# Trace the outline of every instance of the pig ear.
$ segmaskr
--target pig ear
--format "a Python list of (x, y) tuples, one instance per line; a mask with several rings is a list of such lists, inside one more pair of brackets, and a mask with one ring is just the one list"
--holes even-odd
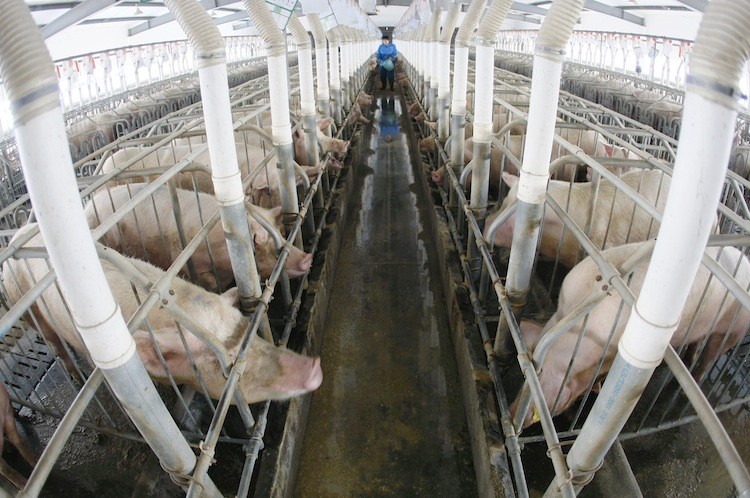
[(333, 122), (333, 118), (331, 117), (327, 117), (322, 119), (317, 120), (317, 124), (319, 129), (322, 131), (329, 127)]
[[(194, 374), (184, 347), (175, 328), (155, 330), (156, 343), (163, 358), (167, 368), (172, 376), (178, 378), (184, 378)], [(138, 355), (149, 373), (157, 378), (167, 376), (164, 367), (154, 346), (154, 342), (146, 331), (137, 331), (133, 336), (135, 342)], [(196, 339), (190, 334), (186, 334), (185, 338), (192, 355), (197, 351), (199, 344), (192, 344)]]
[(261, 246), (267, 243), (269, 238), (269, 234), (262, 226), (258, 225), (258, 228), (253, 227), (253, 241), (255, 246)]
[(604, 147), (605, 155), (608, 157), (613, 157), (614, 153), (614, 146), (610, 144), (606, 144), (602, 147)]
[(531, 320), (521, 320), (520, 324), (521, 332), (524, 342), (529, 351), (533, 352), (541, 337), (543, 332), (543, 327), (539, 324)]
[(595, 383), (592, 388), (592, 392), (599, 394), (601, 390), (602, 386), (602, 385), (601, 381), (599, 381)]
[[(283, 225), (282, 210), (281, 206), (275, 206), (269, 209), (272, 219), (273, 223), (276, 227), (280, 227)], [(265, 234), (267, 234), (264, 229)]]
[(519, 177), (516, 176), (506, 172), (502, 172), (502, 177), (504, 181), (508, 186), (512, 188), (514, 186), (519, 182)]
[(234, 307), (239, 307), (239, 297), (237, 287), (233, 287), (224, 292), (221, 296), (227, 303)]

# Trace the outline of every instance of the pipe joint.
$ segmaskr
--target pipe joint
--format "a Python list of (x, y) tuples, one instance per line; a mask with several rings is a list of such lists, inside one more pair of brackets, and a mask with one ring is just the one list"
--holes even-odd
[(699, 94), (708, 99), (718, 103), (732, 110), (736, 109), (737, 100), (745, 96), (742, 92), (739, 87), (727, 85), (715, 78), (691, 74), (688, 74), (686, 78), (686, 90)]
[(549, 172), (539, 175), (522, 170), (520, 176), (517, 196), (518, 200), (531, 204), (539, 205), (545, 202), (546, 196), (547, 185), (549, 178)]
[(222, 177), (212, 176), (213, 184), (217, 203), (221, 206), (228, 206), (244, 202), (244, 192), (242, 188), (241, 173), (238, 171), (230, 176)]
[(124, 365), (135, 353), (135, 343), (130, 335), (119, 333), (126, 326), (119, 305), (115, 305), (112, 313), (100, 323), (89, 325), (75, 324), (83, 338), (90, 355), (96, 366), (104, 370), (110, 370)]
[(645, 370), (654, 369), (660, 364), (673, 333), (677, 329), (678, 322), (666, 326), (653, 323), (644, 318), (639, 311), (637, 302), (632, 311), (630, 318), (618, 346), (619, 353), (625, 361), (639, 369)]
[(565, 49), (558, 46), (544, 45), (537, 43), (535, 46), (534, 51), (535, 55), (551, 60), (551, 61), (561, 63), (565, 57), (566, 51)]

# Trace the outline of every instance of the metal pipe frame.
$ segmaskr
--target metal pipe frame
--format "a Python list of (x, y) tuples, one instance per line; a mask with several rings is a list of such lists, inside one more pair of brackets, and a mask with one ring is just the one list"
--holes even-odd
[[(741, 286), (737, 285), (733, 278), (726, 271), (719, 267), (714, 260), (704, 255), (704, 263), (712, 272), (716, 272), (715, 275), (728, 289), (737, 300), (748, 309), (750, 309), (750, 297), (745, 290)], [(737, 214), (725, 207), (720, 207), (725, 215), (741, 223), (745, 222), (744, 230), (750, 229), (750, 226), (747, 226), (746, 221), (741, 218)], [(711, 245), (722, 244), (735, 245), (737, 244), (732, 242), (732, 237), (728, 236), (711, 236), (714, 240)], [(620, 137), (613, 136), (610, 129), (599, 127), (595, 125), (591, 127), (596, 131), (599, 131), (604, 135), (617, 140)], [(653, 131), (657, 135), (662, 135), (657, 137), (663, 140), (667, 143), (674, 142), (671, 138), (657, 132), (649, 127), (640, 126), (641, 130), (645, 128), (646, 133)], [(698, 389), (694, 380), (688, 373), (687, 377), (683, 375), (681, 381), (691, 385), (690, 389), (694, 391)], [(625, 192), (628, 196), (639, 204), (639, 207), (644, 208), (648, 210), (648, 204), (644, 205), (640, 202), (638, 202), (643, 200), (634, 196), (629, 192)], [(460, 183), (454, 176), (456, 175), (449, 174), (452, 183), (456, 191), (460, 191)], [(722, 436), (713, 436), (717, 439), (713, 439), (717, 445), (732, 444), (731, 441), (724, 441)], [(734, 173), (730, 171), (728, 175), (733, 180), (739, 181), (744, 184), (747, 180), (738, 176)], [(713, 416), (713, 412), (709, 404), (707, 409), (702, 409), (703, 417), (711, 418), (706, 416)], [(580, 235), (579, 241), (583, 242), (585, 238), (584, 232), (579, 230), (579, 234), (574, 231), (574, 235), (578, 236)], [(590, 163), (586, 161), (586, 164), (595, 168), (603, 170), (602, 166), (590, 164), (598, 161), (590, 160)], [(539, 441), (541, 437), (536, 437), (534, 438), (521, 438), (522, 441)], [(655, 219), (660, 219), (660, 213), (656, 212), (649, 212)], [(557, 206), (559, 210), (557, 214), (563, 217), (567, 214), (558, 206)], [(579, 118), (571, 113), (570, 116), (580, 122), (584, 121)], [(736, 242), (743, 245), (746, 242), (744, 237)], [(664, 165), (660, 163), (660, 169), (669, 171), (669, 169), (664, 167)], [(467, 206), (464, 207), (468, 218), (470, 211)], [(608, 179), (613, 180), (613, 184), (618, 182), (611, 175)], [(607, 265), (606, 260), (594, 257), (600, 260), (596, 263), (604, 262)], [(592, 247), (588, 249), (594, 249), (592, 256), (599, 252), (594, 248)], [(446, 160), (448, 158), (443, 151), (440, 152)], [(638, 166), (645, 166), (644, 162), (639, 161)], [(618, 278), (623, 287), (627, 290), (627, 288), (622, 281)], [(575, 431), (569, 433), (565, 433), (566, 436), (575, 434)], [(738, 463), (742, 469), (741, 464), (736, 461), (728, 465), (734, 465), (734, 463)], [(566, 141), (560, 140), (561, 145), (565, 145)], [(586, 312), (578, 309), (579, 313), (585, 314)], [(651, 164), (650, 157), (645, 162)], [(589, 308), (593, 306), (593, 303), (588, 303)], [(568, 317), (568, 320), (573, 320), (575, 317)], [(548, 202), (551, 200), (548, 194)], [(620, 185), (618, 191), (621, 189), (622, 185)], [(517, 420), (524, 420), (521, 418), (517, 418)], [(703, 403), (705, 401), (699, 401), (699, 403)], [(507, 216), (511, 215), (509, 211)], [(604, 176), (608, 176), (605, 172)], [(704, 396), (702, 400), (706, 400)], [(546, 435), (545, 433), (544, 439), (546, 439)], [(709, 421), (709, 424), (714, 423)], [(638, 125), (638, 124), (634, 122), (632, 123)], [(728, 240), (722, 240), (726, 238)], [(616, 287), (620, 287), (618, 284)], [(692, 418), (698, 418), (697, 416)], [(719, 430), (723, 432), (723, 429)]]
[[(290, 248), (299, 235), (304, 218), (312, 204), (316, 191), (320, 186), (325, 168), (311, 186), (300, 210), (300, 215), (288, 232), (286, 242), (280, 252), (278, 261), (266, 283), (263, 294), (258, 302), (241, 344), (240, 349), (221, 397), (205, 439), (201, 446), (201, 454), (198, 459), (187, 496), (192, 497), (198, 496), (199, 489), (213, 458), (214, 451), (220, 430), (229, 407), (228, 399), (236, 389), (238, 380), (245, 368), (247, 352), (251, 341), (257, 333), (272, 297), (274, 289), (282, 273)], [(246, 459), (246, 466), (254, 463), (255, 459), (251, 456)], [(255, 426), (259, 428), (265, 423), (265, 419), (260, 418)], [(247, 477), (239, 483), (242, 487), (246, 486)], [(244, 469), (243, 474), (252, 474), (251, 470)], [(338, 172), (334, 181), (334, 187), (338, 182)], [(330, 157), (330, 153), (325, 157), (326, 165)], [(337, 136), (341, 135), (344, 128), (340, 128)], [(321, 223), (325, 222), (326, 216), (322, 216)]]
[[(449, 179), (456, 192), (459, 204), (463, 209), (470, 230), (473, 234), (474, 243), (490, 272), (493, 286), (502, 309), (506, 314), (511, 334), (519, 352), (518, 359), (525, 377), (530, 383), (533, 398), (537, 404), (545, 399), (535, 369), (521, 337), (519, 326), (512, 314), (510, 304), (506, 296), (506, 291), (494, 266), (489, 248), (484, 242), (472, 209), (452, 169), (446, 168)], [(568, 468), (561, 450), (550, 412), (543, 402), (540, 411), (540, 417), (553, 465), (557, 476), (567, 476)], [(512, 455), (516, 452), (514, 437), (518, 437), (512, 432), (507, 434), (514, 442), (508, 449)], [(574, 497), (572, 485), (568, 484), (563, 489), (565, 496)], [(443, 148), (438, 143), (438, 153), (447, 161), (448, 157)], [(507, 422), (503, 424), (503, 429), (512, 429), (512, 425)], [(463, 245), (458, 245), (459, 253), (464, 254)], [(503, 390), (501, 386), (496, 386), (496, 390)]]
[[(153, 289), (151, 295), (130, 322), (131, 330), (139, 317), (142, 319), (148, 312), (146, 308), (158, 301), (160, 295), (157, 289), (161, 288), (164, 291), (176, 274), (178, 269), (186, 262), (189, 256), (206, 235), (208, 231), (218, 220), (218, 212), (214, 217), (203, 229), (204, 233), (199, 233), (178, 258), (170, 269), (171, 273), (166, 273), (162, 279), (151, 287)], [(67, 433), (69, 436), (69, 432), (79, 419), (91, 397), (82, 395), (88, 391), (82, 391), (69, 413), (65, 416), (65, 420), (69, 422)], [(23, 239), (19, 238), (12, 246), (5, 249), (0, 253), (0, 257), (6, 259), (11, 256), (15, 250), (21, 255), (25, 252), (34, 252), (27, 249), (20, 249), (20, 247), (29, 239), (36, 234), (32, 233)], [(66, 429), (59, 431), (59, 436), (55, 436), (60, 440), (59, 447), (51, 446), (45, 454), (51, 455), (46, 461), (49, 461), (49, 468), (54, 462), (55, 458), (59, 455), (59, 451), (67, 438), (65, 435)], [(150, 186), (152, 190), (163, 184), (181, 170), (182, 166), (190, 166), (190, 162), (182, 165), (178, 164), (168, 170), (168, 174), (160, 182), (156, 182)], [(35, 294), (41, 294), (47, 284), (47, 279), (51, 282), (54, 278), (54, 274), (50, 271), (36, 287)], [(92, 397), (98, 385), (97, 368), (89, 381), (91, 386), (90, 391)], [(38, 486), (43, 485), (43, 481), (48, 474), (49, 470), (42, 467), (36, 467), (40, 470), (36, 474), (40, 476)], [(198, 337), (205, 340), (209, 335), (204, 331), (192, 326), (188, 326), (191, 331), (195, 331)], [(185, 316), (184, 310), (180, 310), (174, 307), (168, 307), (168, 310), (178, 316)], [(218, 355), (220, 361), (226, 368), (227, 364), (226, 357), (223, 359), (226, 361), (221, 362), (222, 355)], [(30, 302), (33, 302), (34, 293), (26, 296)], [(140, 281), (142, 285), (146, 283), (134, 275), (134, 281)], [(7, 315), (3, 317), (3, 324), (12, 316)], [(252, 415), (247, 409), (247, 412), (250, 416), (250, 420), (252, 420)], [(113, 251), (111, 251), (109, 260), (111, 260)], [(30, 485), (34, 485), (34, 481), (30, 481)], [(66, 427), (65, 422), (60, 428)], [(310, 194), (315, 193), (313, 189)], [(45, 474), (43, 477), (39, 472)], [(57, 451), (57, 455), (53, 454)], [(207, 486), (210, 483), (206, 482)], [(211, 341), (209, 340), (209, 346)], [(238, 405), (240, 400), (238, 399)]]
[[(237, 495), (239, 497), (247, 496), (249, 490), (250, 482), (259, 453), (264, 448), (263, 439), (267, 423), (267, 418), (270, 402), (266, 401), (260, 411), (257, 422), (252, 435), (251, 441), (246, 447), (246, 458)], [(302, 282), (299, 286), (291, 308), (290, 314), (279, 342), (281, 346), (286, 346), (302, 302), (302, 296), (307, 286), (307, 275), (305, 275)], [(334, 197), (328, 196), (317, 228), (312, 239), (310, 253), (314, 255), (326, 224), (327, 215), (333, 203)], [(331, 191), (336, 190), (340, 176), (337, 172), (332, 185)], [(321, 185), (317, 183), (312, 186), (316, 188)], [(305, 206), (310, 205), (306, 199)], [(311, 191), (307, 197), (313, 196)], [(338, 133), (339, 137), (343, 129)]]

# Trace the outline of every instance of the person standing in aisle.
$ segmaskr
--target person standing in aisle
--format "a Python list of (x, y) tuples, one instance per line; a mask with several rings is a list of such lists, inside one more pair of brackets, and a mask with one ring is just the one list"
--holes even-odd
[(398, 53), (395, 46), (391, 42), (389, 35), (383, 35), (381, 44), (377, 51), (376, 55), (380, 68), (381, 90), (385, 90), (387, 78), (391, 90), (393, 90), (394, 84), (394, 76)]

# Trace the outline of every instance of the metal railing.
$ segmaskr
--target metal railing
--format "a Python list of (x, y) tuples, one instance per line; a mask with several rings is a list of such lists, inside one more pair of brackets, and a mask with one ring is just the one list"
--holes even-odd
[[(561, 94), (551, 167), (563, 172), (566, 165), (577, 164), (578, 175), (568, 172), (565, 180), (551, 180), (530, 297), (521, 316), (513, 314), (502, 283), (508, 248), (493, 248), (484, 240), (491, 224), (477, 218), (467, 202), (468, 175), (472, 168), (464, 168), (459, 178), (448, 165), (449, 155), (440, 144), (430, 157), (443, 174), (442, 201), (457, 250), (487, 356), (488, 367), (496, 385), (498, 408), (519, 496), (528, 496), (519, 447), (526, 443), (545, 442), (556, 473), (564, 483), (567, 469), (556, 454), (560, 440), (573, 438), (581, 428), (600, 378), (605, 375), (627, 316), (632, 299), (633, 272), (642, 279), (642, 259), (620, 268), (607, 261), (608, 248), (655, 236), (677, 146), (675, 138), (564, 90)], [(712, 330), (689, 330), (701, 339), (674, 345), (677, 353), (684, 355), (688, 348), (713, 355), (687, 364), (696, 379), (668, 367), (659, 370), (620, 438), (640, 437), (700, 419), (712, 424), (705, 405), (687, 403), (673, 380), (677, 375), (681, 385), (692, 385), (691, 395), (702, 389), (714, 413), (735, 409), (748, 403), (747, 332), (745, 324), (740, 334), (711, 334)], [(708, 250), (703, 262), (713, 294), (697, 288), (693, 308), (685, 310), (686, 321), (716, 323), (715, 317), (727, 303), (735, 303), (729, 324), (742, 323), (750, 309), (750, 282), (747, 278), (750, 226), (746, 192), (750, 185), (746, 177), (729, 170), (711, 246), (741, 248), (743, 254), (733, 260), (735, 267), (723, 268), (717, 263), (716, 249)], [(500, 178), (500, 172), (520, 169), (525, 136), (510, 133), (525, 123), (531, 79), (503, 70), (496, 70), (493, 115), (505, 124), (492, 140), (502, 159), (494, 161), (490, 187), (502, 201), (508, 190)], [(564, 315), (553, 315), (555, 298), (561, 291), (562, 276), (584, 258), (599, 283), (591, 298)], [(629, 150), (630, 158), (599, 157), (580, 140), (566, 140), (571, 128), (582, 130), (607, 144)], [(507, 334), (514, 345), (524, 379), (519, 386), (508, 364), (498, 366), (501, 359), (491, 345)], [(555, 350), (555, 365), (542, 371), (544, 349), (563, 337), (572, 350)], [(555, 335), (538, 340), (528, 325), (518, 325), (529, 318), (548, 323)], [(513, 217), (514, 203), (505, 198), (502, 212), (495, 211), (499, 226)], [(562, 391), (584, 372), (584, 389), (571, 397)], [(599, 301), (621, 294), (620, 307), (609, 305), (611, 317), (597, 307)], [(531, 428), (529, 435), (521, 434), (522, 425), (529, 422), (526, 413), (542, 423), (542, 430)], [(477, 244), (479, 261), (468, 259), (467, 239)], [(505, 397), (522, 390), (511, 413)], [(601, 353), (590, 359), (592, 333)], [(574, 179), (581, 179), (585, 168), (593, 181), (575, 184)], [(573, 409), (552, 420), (552, 416), (572, 402)], [(729, 456), (726, 465), (744, 465)], [(658, 176), (656, 192), (647, 184)], [(553, 389), (549, 388), (552, 373), (558, 373)], [(456, 192), (456, 203), (449, 201), (448, 191)], [(727, 346), (734, 346), (725, 356), (718, 353)], [(602, 312), (606, 315), (606, 327), (602, 328)], [(511, 245), (506, 234), (502, 246)], [(716, 445), (727, 443), (719, 435)], [(715, 288), (725, 289), (717, 298)], [(495, 337), (489, 330), (496, 323)], [(716, 341), (722, 346), (710, 351)], [(641, 250), (647, 255), (648, 242)]]
[[(212, 454), (218, 441), (248, 447), (244, 478), (239, 486), (239, 496), (245, 496), (262, 441), (269, 403), (248, 406), (240, 391), (233, 391), (245, 363), (228, 357), (226, 347), (196, 321), (192, 310), (164, 302), (165, 291), (177, 285), (177, 275), (204, 282), (206, 275), (196, 274), (193, 264), (198, 253), (207, 254), (210, 261), (209, 275), (223, 292), (215, 247), (208, 246), (208, 239), (219, 218), (214, 205), (213, 212), (200, 202), (201, 177), (206, 175), (207, 148), (199, 101), (158, 118), (129, 132), (76, 161), (82, 201), (86, 204), (94, 238), (107, 241), (107, 235), (120, 234), (127, 224), (133, 247), (151, 244), (155, 252), (166, 249), (161, 257), (151, 252), (149, 259), (163, 264), (156, 280), (126, 258), (100, 246), (100, 257), (131, 281), (133, 296), (140, 304), (128, 323), (131, 331), (139, 330), (156, 343), (158, 337), (149, 325), (149, 313), (168, 313), (181, 336), (188, 330), (208, 346), (229, 379), (218, 395), (199, 374), (200, 366), (187, 348), (183, 351), (198, 381), (194, 389), (185, 389), (172, 374), (165, 357), (155, 349), (164, 372), (165, 396), (173, 401), (173, 411), (189, 442)], [(4, 288), (0, 334), (6, 337), (0, 368), (14, 403), (62, 420), (34, 472), (25, 491), (33, 495), (41, 488), (75, 425), (138, 441), (142, 440), (113, 397), (99, 390), (102, 378), (84, 357), (77, 356), (66, 346), (62, 355), (72, 361), (56, 362), (36, 332), (45, 329), (49, 299), (60, 299), (52, 270), (28, 294), (11, 307)], [(253, 316), (246, 320), (237, 354), (242, 360), (253, 337), (258, 334), (277, 344), (287, 344), (300, 307), (308, 276), (290, 282), (285, 263), (301, 250), (294, 246), (299, 233), (307, 250), (314, 254), (326, 223), (326, 214), (334, 200), (328, 180), (331, 172), (334, 189), (338, 178), (328, 154), (323, 158), (322, 167), (313, 183), (303, 180), (300, 215), (284, 238), (274, 220), (261, 218), (254, 209), (250, 211), (259, 222), (258, 229), (269, 231), (270, 255), (276, 262), (270, 266), (262, 297)], [(244, 187), (250, 192), (254, 179), (273, 172), (275, 151), (264, 128), (270, 127), (267, 78), (263, 76), (229, 89), (237, 142), (246, 155), (239, 154)], [(0, 263), (12, 258), (47, 258), (44, 250), (21, 249), (22, 239), (9, 248), (7, 242), (26, 217), (34, 217), (26, 193), (0, 211), (0, 219), (5, 223)], [(231, 401), (236, 402), (246, 433), (240, 437), (223, 428), (224, 417)], [(191, 412), (191, 402), (196, 392), (206, 399), (211, 425), (202, 424)], [(166, 226), (158, 223), (171, 218), (180, 237), (178, 254), (168, 250)], [(269, 320), (268, 305), (276, 288), (281, 307)], [(159, 196), (169, 197), (169, 212), (155, 212)], [(137, 152), (128, 160), (117, 164), (113, 155), (126, 150)], [(61, 405), (60, 382), (76, 401)], [(40, 378), (26, 376), (24, 370), (33, 361)], [(57, 376), (40, 379), (50, 367), (60, 371)], [(159, 235), (149, 241), (143, 234), (154, 231), (154, 224)], [(201, 482), (204, 472), (197, 469), (193, 482)], [(3, 275), (6, 283), (15, 277), (13, 270)], [(295, 103), (298, 89), (293, 89), (291, 98)], [(297, 78), (292, 74), (292, 89)]]

